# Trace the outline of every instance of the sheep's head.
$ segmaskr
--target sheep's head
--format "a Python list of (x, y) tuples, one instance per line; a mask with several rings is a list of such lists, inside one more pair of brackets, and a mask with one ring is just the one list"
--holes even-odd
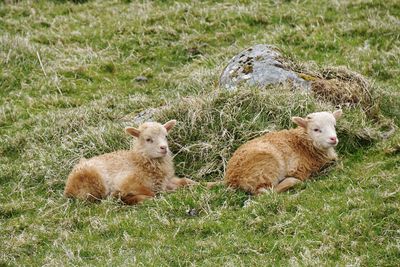
[(291, 120), (299, 126), (304, 128), (316, 147), (320, 149), (327, 149), (333, 147), (337, 145), (339, 141), (335, 130), (336, 120), (340, 118), (342, 114), (342, 110), (337, 110), (332, 113), (330, 112), (318, 112), (309, 114), (306, 118), (297, 117), (293, 117)]
[(144, 155), (152, 159), (165, 157), (169, 151), (167, 139), (168, 132), (175, 126), (177, 120), (171, 120), (163, 125), (159, 123), (155, 122), (148, 122), (144, 123), (137, 128), (130, 127), (126, 127), (125, 130), (127, 133), (137, 138), (136, 149), (140, 150)]

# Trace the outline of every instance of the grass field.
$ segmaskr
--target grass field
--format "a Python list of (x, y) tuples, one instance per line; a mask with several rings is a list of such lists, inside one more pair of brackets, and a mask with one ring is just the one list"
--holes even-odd
[[(400, 4), (397, 0), (374, 1), (122, 1), (0, 1), (0, 266), (46, 265), (51, 266), (77, 265), (114, 266), (126, 265), (169, 266), (400, 266), (400, 131), (385, 140), (379, 137), (388, 121), (400, 126)], [(290, 117), (322, 109), (334, 110), (335, 105), (280, 87), (264, 89), (242, 88), (238, 92), (228, 93), (218, 88), (218, 78), (228, 60), (246, 47), (260, 43), (274, 44), (290, 60), (306, 63), (317, 68), (344, 66), (364, 76), (372, 83), (375, 119), (370, 117), (362, 106), (344, 107), (345, 116), (338, 124), (340, 161), (310, 181), (286, 193), (252, 197), (242, 192), (219, 187), (210, 191), (200, 186), (160, 196), (139, 206), (126, 206), (111, 198), (97, 204), (66, 200), (62, 195), (66, 177), (74, 164), (82, 157), (88, 157), (120, 149), (128, 149), (130, 140), (123, 132), (123, 127), (130, 124), (135, 114), (149, 107), (168, 107), (155, 116), (160, 121), (177, 118), (179, 123), (170, 138), (177, 174), (190, 177), (199, 182), (222, 179), (226, 161), (240, 144), (269, 130), (291, 127)], [(136, 76), (147, 76), (148, 82), (135, 81)]]

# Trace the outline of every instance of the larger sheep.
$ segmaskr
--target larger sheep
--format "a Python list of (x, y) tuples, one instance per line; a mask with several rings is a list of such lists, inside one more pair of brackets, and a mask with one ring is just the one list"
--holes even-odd
[(186, 178), (175, 178), (173, 161), (168, 147), (167, 134), (176, 124), (176, 120), (171, 120), (163, 125), (156, 122), (147, 122), (141, 125), (138, 129), (132, 127), (128, 127), (124, 130), (132, 136), (137, 138), (136, 142), (132, 150), (117, 151), (88, 159), (82, 159), (73, 169), (68, 177), (64, 193), (65, 197), (70, 197), (88, 200), (97, 200), (102, 199), (110, 195), (118, 197), (126, 204), (136, 204), (146, 199), (154, 197), (158, 193), (165, 191), (173, 191), (179, 187), (194, 184), (195, 182)]
[(294, 129), (268, 133), (260, 137), (250, 141), (239, 147), (228, 163), (224, 183), (232, 187), (240, 188), (253, 194), (258, 194), (266, 192), (268, 188), (272, 188), (277, 192), (281, 192), (286, 190), (298, 183), (307, 179), (314, 173), (318, 171), (330, 162), (337, 159), (337, 157), (334, 147), (338, 144), (338, 140), (335, 129), (336, 120), (340, 118), (342, 114), (341, 109), (334, 112), (318, 112), (310, 114), (305, 118), (297, 117), (293, 117), (292, 121), (299, 126)]

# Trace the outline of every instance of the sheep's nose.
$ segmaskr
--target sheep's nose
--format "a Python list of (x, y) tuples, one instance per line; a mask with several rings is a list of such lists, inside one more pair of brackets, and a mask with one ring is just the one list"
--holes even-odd
[(160, 146), (161, 151), (162, 150), (166, 150), (167, 146), (163, 145), (164, 146)]
[(331, 141), (336, 143), (337, 141), (337, 137), (330, 137), (330, 139)]

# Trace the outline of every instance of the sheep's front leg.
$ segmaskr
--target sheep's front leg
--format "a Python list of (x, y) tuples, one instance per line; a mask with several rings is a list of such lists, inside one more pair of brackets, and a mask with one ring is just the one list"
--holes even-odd
[(138, 195), (126, 194), (128, 195), (121, 196), (121, 201), (128, 205), (133, 205), (138, 204), (143, 201), (147, 199), (153, 198), (151, 197), (153, 196), (145, 195)]
[(292, 177), (288, 177), (281, 181), (278, 185), (273, 188), (275, 192), (279, 192), (277, 193), (283, 192), (289, 189), (295, 185), (301, 182), (303, 182), (302, 181), (296, 178)]
[(115, 192), (111, 195), (116, 196), (118, 196), (121, 200), (123, 202), (128, 205), (131, 205), (138, 204), (143, 201), (147, 199), (153, 198), (155, 196), (154, 192), (143, 186), (135, 185), (124, 189), (120, 191)]
[(192, 180), (187, 178), (183, 178), (173, 177), (168, 182), (166, 187), (167, 191), (174, 191), (179, 188), (181, 187), (194, 185), (198, 183)]

